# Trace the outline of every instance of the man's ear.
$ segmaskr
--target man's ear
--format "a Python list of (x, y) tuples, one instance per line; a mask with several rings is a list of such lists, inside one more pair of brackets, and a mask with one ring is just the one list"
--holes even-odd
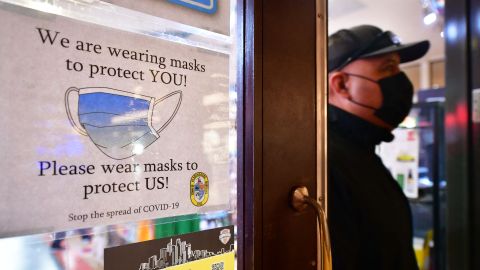
[(330, 73), (329, 78), (329, 86), (331, 94), (341, 96), (345, 98), (350, 98), (350, 94), (346, 85), (348, 80), (348, 76), (346, 76), (343, 72), (337, 71)]

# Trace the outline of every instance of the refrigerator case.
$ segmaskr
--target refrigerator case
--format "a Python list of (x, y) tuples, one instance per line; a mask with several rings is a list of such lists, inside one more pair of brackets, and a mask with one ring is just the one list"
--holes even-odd
[(401, 125), (394, 131), (395, 139), (389, 143), (382, 143), (377, 149), (377, 153), (403, 190), (410, 203), (413, 219), (414, 237), (413, 241), (420, 269), (445, 269), (445, 228), (446, 194), (444, 140), (443, 101), (423, 102), (415, 104), (409, 115)]

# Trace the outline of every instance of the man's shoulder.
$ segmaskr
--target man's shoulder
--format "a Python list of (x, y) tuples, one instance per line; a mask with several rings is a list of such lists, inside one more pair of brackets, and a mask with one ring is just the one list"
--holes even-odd
[(364, 155), (365, 153), (359, 146), (341, 134), (333, 131), (329, 131), (328, 138), (328, 156), (329, 160), (333, 159), (334, 160), (340, 160), (338, 161), (347, 160), (360, 156)]
[(328, 168), (330, 176), (338, 181), (351, 182), (353, 184), (364, 183), (363, 179), (367, 177), (376, 177), (385, 175), (383, 166), (373, 151), (373, 149), (367, 149), (358, 145), (340, 134), (333, 132), (329, 134), (328, 143)]

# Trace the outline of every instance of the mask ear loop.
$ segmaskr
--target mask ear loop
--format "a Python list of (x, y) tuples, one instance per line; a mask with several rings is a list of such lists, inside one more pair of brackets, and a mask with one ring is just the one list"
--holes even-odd
[(166, 99), (178, 94), (180, 96), (177, 104), (172, 114), (168, 120), (157, 130), (157, 134), (164, 130), (166, 128), (176, 115), (179, 109), (182, 102), (182, 97), (183, 95), (181, 90), (177, 90), (162, 97), (154, 103), (154, 107), (158, 104)]
[(72, 92), (77, 92), (78, 97), (79, 95), (79, 89), (75, 87), (71, 87), (66, 91), (65, 96), (65, 106), (67, 115), (70, 122), (72, 126), (76, 131), (82, 135), (87, 136), (87, 132), (81, 125), (79, 120), (78, 113), (76, 115), (76, 120), (77, 118), (79, 124), (75, 121), (71, 112), (70, 107), (69, 97)]
[[(361, 103), (357, 101), (355, 101), (351, 96), (348, 98), (348, 102), (349, 101), (352, 103), (365, 108), (376, 111), (379, 109), (374, 107), (373, 107), (369, 105)], [(373, 82), (377, 84), (378, 84), (378, 82), (374, 80), (364, 76), (356, 74), (349, 73), (347, 72), (342, 72), (350, 76), (356, 77), (369, 81)]]
[[(351, 96), (347, 99), (351, 102), (359, 106), (376, 111), (379, 109), (374, 107), (355, 101)], [(378, 84), (378, 82), (372, 79), (361, 75), (344, 72), (342, 72), (350, 76), (356, 77), (370, 81)]]
[(357, 105), (365, 108), (370, 109), (375, 111), (378, 110), (378, 109), (368, 105), (360, 103), (354, 100), (350, 97), (348, 100), (352, 103), (356, 104)]

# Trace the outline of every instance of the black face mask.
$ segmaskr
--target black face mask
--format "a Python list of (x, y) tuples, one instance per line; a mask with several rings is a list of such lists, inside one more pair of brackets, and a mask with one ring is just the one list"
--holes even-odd
[(403, 121), (410, 111), (412, 106), (413, 92), (413, 85), (403, 71), (398, 74), (388, 77), (376, 81), (367, 77), (355, 74), (345, 73), (351, 76), (357, 77), (371, 81), (379, 85), (383, 96), (383, 101), (381, 107), (377, 109), (373, 107), (357, 102), (352, 99), (350, 101), (358, 105), (371, 109), (375, 111), (375, 115), (387, 123), (394, 127), (396, 127)]

